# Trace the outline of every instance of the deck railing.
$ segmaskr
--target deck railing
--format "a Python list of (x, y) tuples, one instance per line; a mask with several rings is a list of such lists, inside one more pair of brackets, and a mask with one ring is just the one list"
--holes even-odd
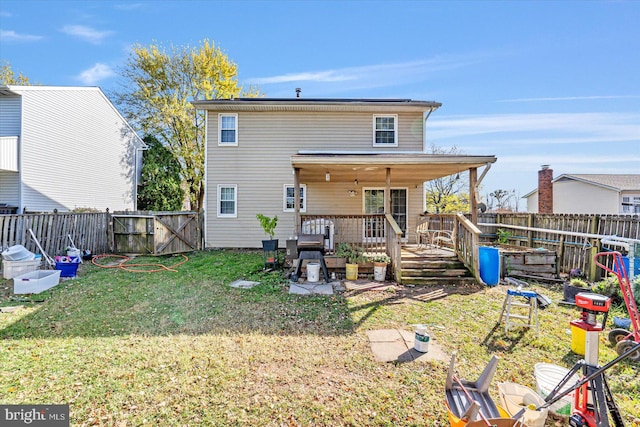
[(303, 234), (324, 234), (328, 237), (332, 234), (333, 246), (326, 251), (330, 254), (335, 253), (335, 247), (341, 243), (348, 243), (362, 248), (365, 253), (386, 253), (385, 220), (385, 214), (371, 214), (369, 215), (301, 215), (301, 229)]
[(329, 239), (330, 248), (326, 250), (326, 254), (334, 254), (337, 246), (341, 243), (347, 243), (360, 247), (367, 257), (379, 254), (387, 254), (391, 260), (391, 267), (395, 280), (400, 281), (402, 231), (391, 214), (366, 214), (364, 215), (301, 215), (301, 233), (306, 234), (325, 234), (325, 239)]
[(464, 263), (473, 275), (478, 283), (482, 283), (479, 272), (479, 247), (481, 230), (462, 214), (458, 212), (454, 219), (454, 234), (455, 250), (459, 260)]

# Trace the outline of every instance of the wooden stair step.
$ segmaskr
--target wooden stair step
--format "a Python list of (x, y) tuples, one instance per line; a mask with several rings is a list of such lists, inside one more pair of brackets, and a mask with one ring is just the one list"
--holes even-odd
[(402, 268), (401, 270), (403, 278), (408, 277), (463, 277), (470, 276), (470, 272), (464, 268), (452, 269), (448, 268), (440, 269), (408, 269)]
[(402, 283), (405, 285), (423, 286), (446, 285), (453, 285), (472, 284), (476, 283), (474, 277), (403, 277)]
[(464, 268), (464, 264), (459, 261), (446, 260), (434, 261), (420, 261), (408, 260), (410, 261), (403, 260), (401, 264), (401, 268), (406, 269), (418, 269), (422, 270), (427, 269), (449, 269)]

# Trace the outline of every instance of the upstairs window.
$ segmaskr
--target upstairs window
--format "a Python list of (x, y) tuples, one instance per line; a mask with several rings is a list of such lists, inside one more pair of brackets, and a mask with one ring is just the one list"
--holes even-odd
[(393, 147), (398, 145), (397, 130), (397, 115), (374, 115), (374, 135), (373, 146), (380, 146)]
[(218, 127), (218, 145), (233, 146), (237, 146), (238, 142), (237, 133), (238, 135), (237, 127), (238, 119), (237, 114), (219, 114)]
[[(292, 185), (284, 185), (283, 210), (285, 212), (294, 212), (295, 205), (294, 198), (294, 191), (295, 187)], [(306, 212), (306, 185), (301, 183), (300, 188), (300, 212)]]

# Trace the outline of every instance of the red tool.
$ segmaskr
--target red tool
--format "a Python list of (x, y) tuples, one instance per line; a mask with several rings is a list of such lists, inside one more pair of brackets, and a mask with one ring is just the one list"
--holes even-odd
[[(609, 273), (617, 277), (625, 304), (630, 317), (631, 322), (632, 332), (619, 328), (613, 329), (609, 334), (609, 340), (615, 347), (617, 354), (623, 354), (640, 342), (640, 315), (632, 291), (632, 289), (622, 257), (621, 253), (615, 251), (611, 252), (603, 252), (599, 253), (594, 256), (594, 263)], [(630, 354), (629, 359), (635, 362), (640, 361), (640, 350)]]

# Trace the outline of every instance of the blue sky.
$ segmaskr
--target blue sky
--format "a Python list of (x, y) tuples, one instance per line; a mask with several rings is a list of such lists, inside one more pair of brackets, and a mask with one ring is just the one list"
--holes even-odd
[(0, 56), (36, 83), (55, 85), (98, 85), (107, 93), (118, 88), (119, 71), (125, 63), (132, 44), (197, 45), (205, 38), (212, 40), (239, 66), (239, 82), (256, 85), (269, 97), (294, 97), (294, 89), (301, 86), (303, 98), (407, 98), (444, 103), (427, 121), (428, 142), (444, 147), (455, 146), (465, 154), (496, 155), (498, 160), (484, 180), (481, 195), (501, 188), (522, 196), (536, 187), (539, 166), (548, 163), (557, 176), (563, 173), (640, 173), (640, 1), (459, 1), (127, 1), (67, 1), (3, 0), (0, 4)]

